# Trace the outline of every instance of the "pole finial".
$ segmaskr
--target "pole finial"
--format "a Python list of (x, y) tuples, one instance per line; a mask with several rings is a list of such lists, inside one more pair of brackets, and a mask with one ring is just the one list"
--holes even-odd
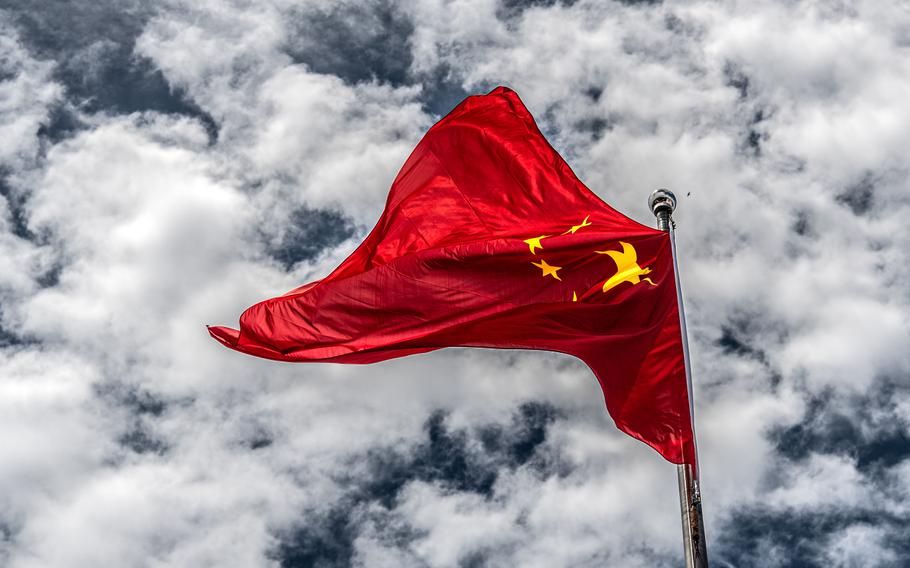
[(649, 208), (658, 220), (658, 229), (665, 231), (670, 230), (670, 218), (676, 206), (677, 202), (674, 194), (668, 189), (662, 188), (654, 191), (650, 194), (648, 201)]

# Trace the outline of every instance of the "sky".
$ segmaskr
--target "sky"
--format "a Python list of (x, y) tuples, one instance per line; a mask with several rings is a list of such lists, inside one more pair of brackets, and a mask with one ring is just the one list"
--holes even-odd
[(910, 564), (910, 184), (910, 4), (869, 0), (663, 2), (468, 0), (164, 0), (0, 0), (0, 563), (12, 567), (499, 567), (680, 566), (682, 553), (675, 466), (614, 428), (592, 372), (571, 357), (549, 353), (452, 349), (366, 366), (280, 364), (233, 353), (209, 338), (204, 324), (234, 325), (243, 308), (325, 275), (351, 252), (378, 219), (391, 181), (424, 131), (463, 98), (505, 84), (518, 92), (555, 148), (593, 191), (634, 220), (654, 224), (645, 199), (658, 186), (676, 191), (679, 259), (689, 326), (708, 548), (715, 567), (904, 566)]

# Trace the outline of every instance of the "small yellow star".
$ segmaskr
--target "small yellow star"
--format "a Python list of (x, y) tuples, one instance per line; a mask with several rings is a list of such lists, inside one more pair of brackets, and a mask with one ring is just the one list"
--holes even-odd
[(589, 222), (589, 215), (584, 218), (581, 224), (573, 226), (563, 234), (574, 234), (580, 229), (584, 227), (590, 226), (592, 223)]
[(548, 265), (545, 260), (541, 259), (541, 263), (536, 263), (532, 262), (532, 264), (542, 269), (543, 273), (542, 276), (545, 277), (549, 275), (556, 279), (561, 281), (561, 279), (556, 272), (562, 268), (562, 267)]
[(522, 241), (529, 245), (530, 252), (533, 254), (536, 254), (535, 250), (539, 248), (543, 248), (541, 243), (541, 239), (549, 237), (551, 235), (543, 235), (541, 236), (527, 239)]
[(577, 296), (575, 291), (573, 291), (573, 295), (572, 300), (573, 302), (577, 302)]

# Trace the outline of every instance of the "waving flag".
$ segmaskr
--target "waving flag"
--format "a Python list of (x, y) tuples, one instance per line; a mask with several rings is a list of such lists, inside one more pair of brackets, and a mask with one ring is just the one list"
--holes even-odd
[(255, 356), (290, 362), (370, 363), (451, 346), (551, 350), (577, 356), (593, 370), (602, 387), (609, 412), (620, 429), (650, 445), (670, 462), (695, 464), (670, 242), (667, 233), (644, 226), (615, 211), (584, 186), (539, 131), (532, 117), (514, 92), (501, 86), (485, 96), (470, 96), (426, 133), (393, 182), (383, 215), (365, 241), (329, 276), (248, 308), (240, 317), (240, 330), (210, 326), (211, 335), (228, 347)]

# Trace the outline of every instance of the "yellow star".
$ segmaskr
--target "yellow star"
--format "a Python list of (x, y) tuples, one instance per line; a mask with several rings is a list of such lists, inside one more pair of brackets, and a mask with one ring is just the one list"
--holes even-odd
[(573, 295), (572, 300), (573, 302), (577, 302), (577, 296), (575, 291), (573, 291)]
[(541, 263), (536, 263), (532, 262), (532, 264), (542, 269), (543, 273), (542, 276), (545, 277), (549, 275), (556, 279), (561, 281), (561, 279), (556, 272), (562, 268), (562, 267), (548, 265), (545, 260), (541, 259)]
[(617, 266), (617, 273), (606, 280), (603, 285), (603, 292), (606, 292), (612, 288), (624, 282), (628, 282), (634, 285), (646, 280), (652, 287), (656, 285), (649, 277), (641, 278), (645, 275), (651, 273), (651, 269), (647, 267), (643, 268), (639, 266), (637, 259), (637, 253), (634, 247), (630, 243), (619, 241), (623, 252), (610, 250), (606, 251), (594, 251), (598, 254), (604, 254), (608, 255), (613, 259)]
[(592, 223), (589, 222), (589, 215), (578, 225), (573, 226), (563, 234), (574, 234), (580, 229), (584, 227), (590, 226)]
[(541, 236), (527, 239), (522, 241), (529, 245), (530, 252), (533, 254), (536, 254), (535, 250), (539, 248), (543, 248), (541, 243), (541, 239), (549, 237), (551, 235), (543, 235)]

